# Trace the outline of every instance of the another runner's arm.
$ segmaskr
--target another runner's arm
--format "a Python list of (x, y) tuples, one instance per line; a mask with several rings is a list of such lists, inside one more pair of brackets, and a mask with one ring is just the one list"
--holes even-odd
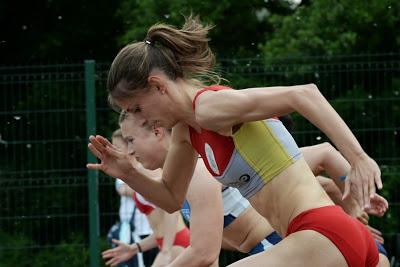
[(190, 227), (190, 246), (185, 249), (170, 265), (175, 267), (180, 266), (191, 266), (195, 267), (200, 266), (211, 266), (218, 258), (221, 246), (223, 222), (223, 214), (221, 186), (208, 172), (203, 162), (199, 160), (194, 174), (188, 190), (187, 197), (191, 210)]

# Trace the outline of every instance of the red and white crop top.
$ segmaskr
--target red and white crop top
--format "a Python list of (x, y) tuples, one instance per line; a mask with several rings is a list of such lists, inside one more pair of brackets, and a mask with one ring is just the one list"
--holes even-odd
[(136, 206), (143, 214), (148, 215), (156, 208), (156, 206), (150, 202), (146, 200), (143, 196), (136, 192), (135, 191), (133, 195), (133, 199), (134, 201)]

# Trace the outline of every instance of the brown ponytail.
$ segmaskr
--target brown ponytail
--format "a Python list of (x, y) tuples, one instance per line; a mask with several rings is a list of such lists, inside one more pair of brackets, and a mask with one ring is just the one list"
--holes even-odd
[(182, 29), (178, 29), (173, 26), (164, 24), (157, 24), (152, 26), (148, 31), (145, 41), (127, 45), (120, 51), (114, 60), (109, 71), (107, 84), (109, 92), (109, 98), (110, 102), (126, 98), (132, 96), (137, 89), (145, 89), (147, 85), (147, 80), (150, 73), (154, 68), (162, 70), (170, 79), (174, 80), (178, 78), (189, 79), (204, 79), (215, 81), (219, 81), (219, 76), (212, 72), (215, 62), (215, 57), (208, 45), (207, 33), (213, 27), (209, 25), (202, 25), (197, 17), (190, 16), (185, 19), (185, 23)]

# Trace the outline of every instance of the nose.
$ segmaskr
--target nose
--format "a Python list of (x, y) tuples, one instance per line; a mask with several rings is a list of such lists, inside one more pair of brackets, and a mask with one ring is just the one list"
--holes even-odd
[(132, 143), (130, 141), (128, 144), (128, 151), (127, 151), (129, 155), (132, 155), (132, 157), (135, 153), (134, 147)]

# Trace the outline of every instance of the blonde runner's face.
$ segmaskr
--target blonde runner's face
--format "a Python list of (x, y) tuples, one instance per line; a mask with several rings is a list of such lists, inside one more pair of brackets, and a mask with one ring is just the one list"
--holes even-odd
[(135, 157), (137, 161), (141, 163), (145, 169), (153, 170), (162, 167), (163, 163), (159, 152), (162, 148), (162, 143), (160, 138), (155, 132), (148, 128), (148, 125), (144, 119), (135, 119), (133, 115), (128, 115), (128, 117), (120, 124), (123, 136), (128, 145), (128, 154)]

